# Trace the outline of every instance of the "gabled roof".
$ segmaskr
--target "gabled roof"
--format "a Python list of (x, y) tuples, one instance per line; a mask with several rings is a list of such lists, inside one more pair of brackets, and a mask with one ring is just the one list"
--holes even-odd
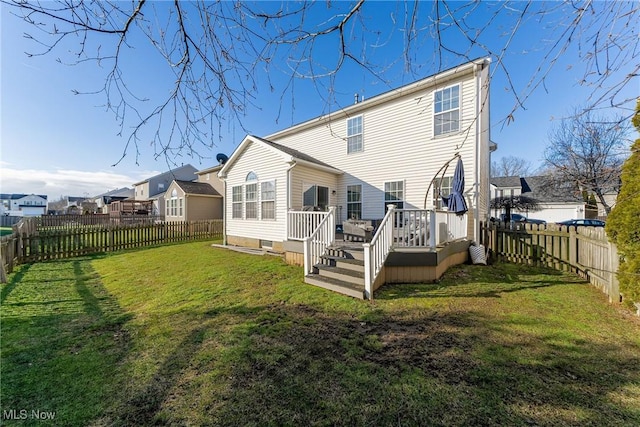
[[(185, 170), (191, 170), (194, 174), (198, 170), (190, 164), (186, 164), (163, 173), (150, 177), (139, 182), (132, 184), (135, 186), (142, 184), (154, 179), (158, 178), (162, 178), (166, 176), (172, 176), (181, 172)], [(170, 179), (173, 180), (173, 178)]]
[(295, 164), (300, 164), (338, 174), (342, 174), (343, 172), (302, 152), (253, 135), (247, 135), (242, 142), (232, 154), (228, 161), (223, 166), (219, 173), (219, 177), (225, 177), (230, 168), (251, 143), (257, 143), (270, 150), (281, 157), (284, 162)]
[(118, 189), (108, 191), (108, 192), (103, 193), (96, 196), (93, 198), (106, 197), (129, 197), (134, 195), (134, 189), (132, 188), (127, 187), (123, 187)]
[(521, 190), (524, 194), (537, 200), (544, 203), (583, 203), (584, 201), (582, 194), (577, 188), (575, 184), (566, 182), (559, 182), (547, 176), (534, 176), (532, 177), (523, 177), (523, 186), (526, 185), (530, 191)]
[(219, 164), (214, 166), (200, 170), (195, 173), (198, 175), (202, 175), (206, 173), (215, 173), (219, 171), (225, 165), (221, 164)]
[(198, 195), (215, 196), (222, 197), (220, 193), (213, 188), (210, 184), (201, 182), (174, 180), (174, 181), (186, 194), (193, 195)]
[(495, 186), (499, 188), (521, 188), (521, 181), (519, 176), (507, 176), (505, 177), (493, 177), (490, 179), (490, 183)]
[(36, 196), (42, 198), (46, 200), (47, 199), (47, 195), (26, 194), (17, 194), (4, 193), (0, 194), (0, 200), (17, 200), (30, 196)]

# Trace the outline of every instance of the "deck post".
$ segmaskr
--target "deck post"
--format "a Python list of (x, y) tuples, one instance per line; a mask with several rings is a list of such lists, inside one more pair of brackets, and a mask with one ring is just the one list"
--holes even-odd
[(437, 243), (436, 236), (437, 225), (436, 222), (436, 214), (435, 210), (431, 210), (430, 212), (429, 210), (429, 245), (431, 248), (435, 248)]
[(311, 264), (312, 266), (311, 257), (311, 250), (310, 246), (311, 242), (310, 243), (311, 238), (306, 236), (303, 240), (303, 247), (304, 269), (304, 274), (305, 276), (311, 272)]
[(364, 294), (364, 298), (368, 300), (372, 300), (373, 290), (372, 276), (371, 249), (371, 243), (363, 243), (364, 271), (364, 283), (365, 287)]

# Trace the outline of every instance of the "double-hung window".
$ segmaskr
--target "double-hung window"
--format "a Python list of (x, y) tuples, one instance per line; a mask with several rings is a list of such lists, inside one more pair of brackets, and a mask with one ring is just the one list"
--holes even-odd
[(359, 152), (363, 151), (363, 120), (362, 116), (357, 116), (347, 120), (347, 153)]
[(273, 181), (261, 182), (261, 219), (275, 219), (275, 182)]
[(347, 188), (347, 219), (362, 219), (362, 185), (348, 185)]
[(252, 184), (246, 184), (245, 189), (245, 219), (257, 219), (257, 182)]
[(243, 189), (241, 185), (232, 187), (232, 218), (237, 219), (241, 219), (243, 210)]
[(387, 182), (384, 184), (385, 200), (385, 213), (388, 204), (394, 204), (398, 209), (402, 209), (404, 206), (404, 181), (394, 181), (392, 182)]
[(458, 131), (460, 128), (460, 106), (459, 108), (460, 88), (459, 84), (439, 90), (434, 92), (434, 134), (435, 136)]

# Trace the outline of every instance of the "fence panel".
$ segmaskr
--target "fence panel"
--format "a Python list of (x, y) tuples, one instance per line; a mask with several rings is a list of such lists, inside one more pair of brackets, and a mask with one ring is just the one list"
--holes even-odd
[(548, 267), (558, 270), (574, 272), (584, 278), (607, 294), (611, 302), (620, 302), (620, 295), (616, 274), (618, 267), (618, 257), (615, 245), (609, 241), (603, 228), (581, 227), (564, 227), (551, 224), (545, 225), (492, 222), (481, 224), (482, 230), (483, 244), (490, 249), (497, 258), (512, 262)]
[(191, 222), (144, 222), (130, 225), (105, 223), (101, 225), (94, 223), (81, 226), (61, 226), (59, 223), (53, 227), (50, 222), (42, 224), (30, 219), (14, 226), (14, 234), (7, 236), (3, 236), (0, 241), (0, 282), (5, 283), (7, 274), (12, 273), (15, 264), (68, 258), (99, 253), (110, 252), (176, 242), (223, 238), (223, 220), (211, 220)]

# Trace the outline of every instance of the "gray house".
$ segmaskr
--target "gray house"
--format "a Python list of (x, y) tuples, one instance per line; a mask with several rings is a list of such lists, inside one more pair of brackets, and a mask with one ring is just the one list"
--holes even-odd
[(134, 184), (134, 199), (137, 201), (152, 201), (152, 208), (151, 215), (165, 216), (165, 193), (174, 180), (187, 181), (194, 181), (198, 178), (196, 174), (198, 170), (190, 164), (187, 164), (158, 175), (149, 178)]

